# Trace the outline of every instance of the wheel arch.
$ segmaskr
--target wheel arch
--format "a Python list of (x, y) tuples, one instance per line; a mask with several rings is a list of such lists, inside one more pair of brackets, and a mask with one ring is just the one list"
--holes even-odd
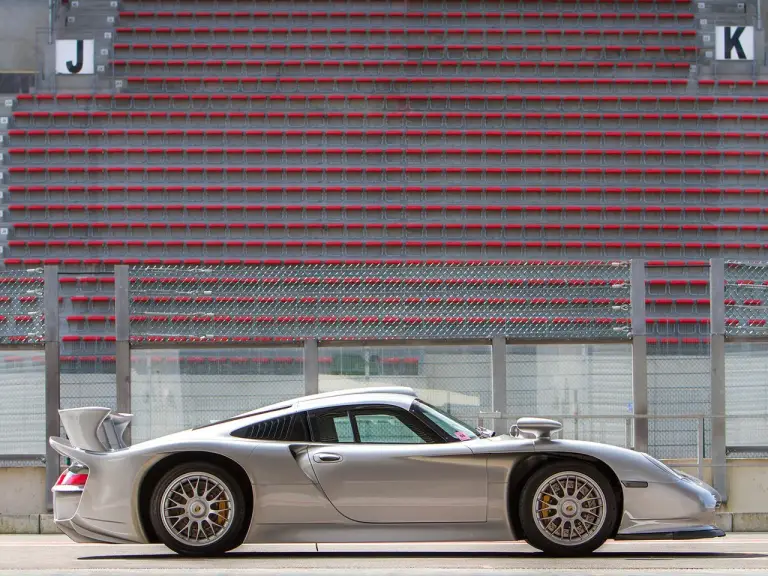
[(149, 543), (160, 543), (159, 539), (153, 528), (150, 518), (150, 501), (154, 490), (160, 480), (169, 470), (178, 465), (193, 462), (203, 462), (220, 466), (234, 477), (242, 491), (246, 502), (246, 517), (240, 536), (244, 540), (250, 527), (253, 512), (254, 498), (253, 489), (248, 474), (242, 466), (230, 458), (215, 453), (202, 451), (190, 451), (171, 454), (156, 462), (146, 473), (139, 484), (138, 495), (138, 518), (142, 529)]
[(509, 519), (515, 538), (524, 540), (525, 536), (520, 517), (520, 512), (517, 508), (517, 503), (524, 486), (530, 477), (543, 466), (555, 462), (574, 460), (589, 463), (599, 470), (608, 480), (615, 496), (617, 505), (617, 518), (614, 520), (615, 524), (609, 537), (613, 538), (618, 531), (624, 508), (622, 485), (618, 477), (609, 465), (594, 456), (575, 453), (567, 453), (550, 452), (532, 454), (516, 465), (510, 475), (508, 486), (508, 509)]

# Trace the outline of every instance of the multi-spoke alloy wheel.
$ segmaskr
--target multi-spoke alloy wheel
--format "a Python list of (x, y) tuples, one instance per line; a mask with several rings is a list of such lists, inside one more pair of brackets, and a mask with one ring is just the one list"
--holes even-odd
[(606, 506), (605, 497), (599, 485), (586, 475), (575, 472), (564, 472), (552, 475), (541, 484), (535, 495), (532, 510), (534, 519), (542, 534), (557, 544), (569, 545), (576, 544), (589, 540), (602, 528), (606, 518)]
[(208, 556), (221, 554), (240, 545), (244, 536), (245, 522), (247, 517), (246, 502), (241, 487), (226, 469), (204, 462), (193, 462), (176, 466), (167, 472), (155, 486), (150, 504), (150, 516), (154, 530), (161, 541), (176, 552), (187, 555)]
[(212, 543), (224, 536), (230, 528), (232, 515), (235, 510), (232, 494), (227, 486), (215, 475), (204, 473), (187, 473), (178, 478), (168, 486), (162, 497), (163, 506), (162, 521), (169, 534), (181, 542), (193, 546), (199, 546)]
[(564, 461), (547, 464), (535, 471), (525, 484), (520, 499), (520, 520), (527, 541), (536, 548), (553, 555), (579, 555), (589, 553), (600, 547), (613, 531), (619, 516), (617, 509), (616, 497), (610, 483), (598, 469), (585, 463)]

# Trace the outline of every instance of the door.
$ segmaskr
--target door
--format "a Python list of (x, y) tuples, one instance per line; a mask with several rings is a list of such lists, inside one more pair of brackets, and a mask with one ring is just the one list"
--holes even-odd
[(310, 446), (310, 461), (323, 490), (336, 509), (343, 515), (355, 521), (372, 523), (453, 522), (486, 522), (487, 494), (486, 457), (475, 454), (462, 442), (446, 442), (413, 415), (399, 407), (383, 406), (325, 410), (310, 415), (310, 425), (313, 431), (313, 441), (325, 444)]

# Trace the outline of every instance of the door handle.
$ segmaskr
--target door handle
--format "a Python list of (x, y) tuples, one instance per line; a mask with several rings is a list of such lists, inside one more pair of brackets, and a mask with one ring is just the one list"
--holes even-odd
[(328, 453), (318, 453), (313, 456), (314, 461), (318, 463), (328, 463), (339, 462), (342, 460), (342, 456), (338, 454)]

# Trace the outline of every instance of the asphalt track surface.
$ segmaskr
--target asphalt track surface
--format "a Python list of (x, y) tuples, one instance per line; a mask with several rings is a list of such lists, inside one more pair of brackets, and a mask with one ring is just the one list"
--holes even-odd
[(527, 576), (636, 575), (673, 576), (686, 575), (709, 576), (724, 574), (768, 574), (768, 534), (740, 533), (717, 539), (689, 541), (610, 542), (590, 557), (575, 559), (548, 559), (523, 543), (458, 543), (377, 545), (246, 545), (218, 559), (190, 559), (179, 557), (160, 545), (143, 546), (135, 545), (75, 544), (63, 536), (0, 536), (0, 575), (26, 576), (31, 575), (50, 576), (54, 575), (187, 576), (195, 575), (290, 576), (310, 575), (317, 576), (495, 576), (504, 575)]

